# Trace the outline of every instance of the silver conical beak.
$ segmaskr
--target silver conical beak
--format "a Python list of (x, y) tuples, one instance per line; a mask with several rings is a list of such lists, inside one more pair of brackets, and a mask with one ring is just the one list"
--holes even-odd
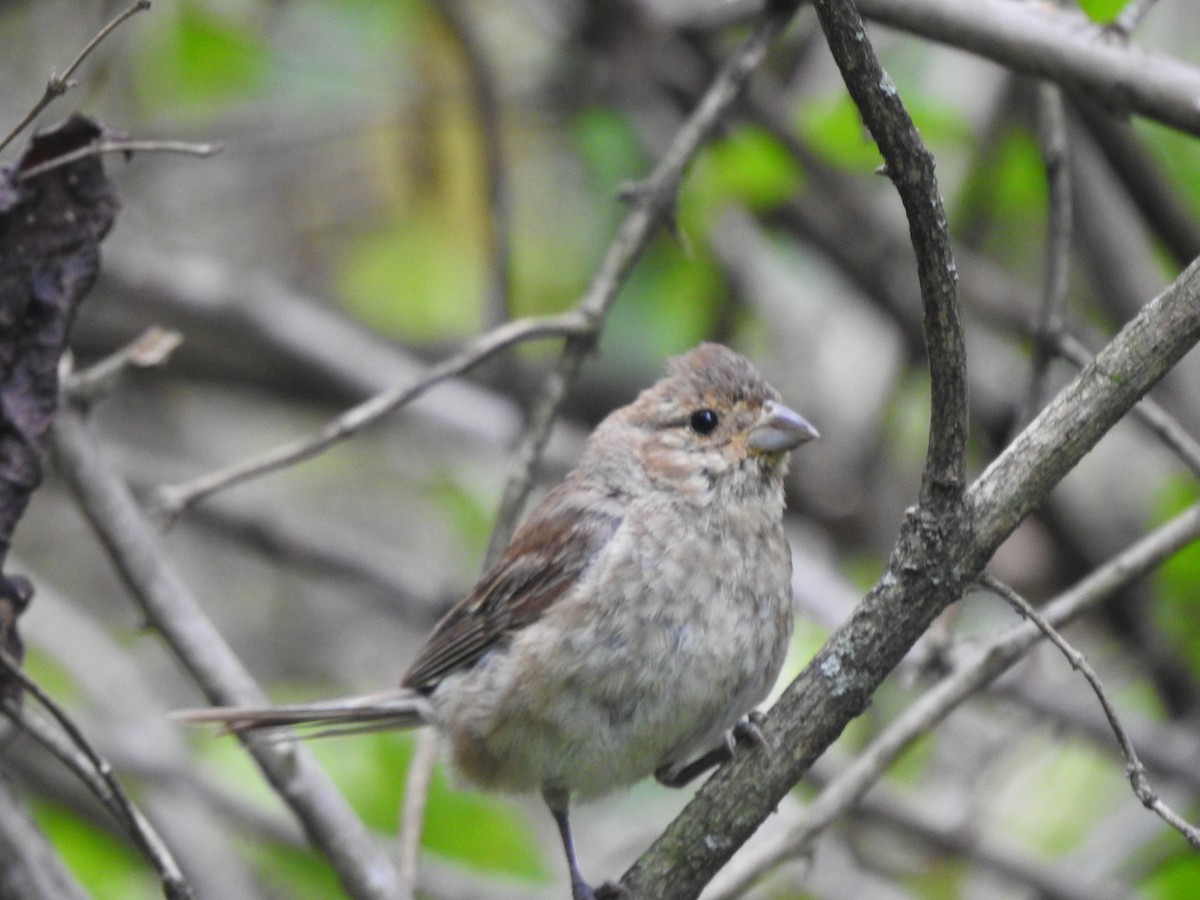
[(817, 430), (801, 416), (783, 404), (769, 400), (763, 407), (762, 414), (750, 431), (747, 438), (747, 445), (754, 450), (767, 453), (784, 452), (794, 449), (800, 445), (819, 437)]

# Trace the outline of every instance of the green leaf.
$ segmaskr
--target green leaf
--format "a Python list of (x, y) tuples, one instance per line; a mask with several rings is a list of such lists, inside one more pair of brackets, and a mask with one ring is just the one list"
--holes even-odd
[[(547, 875), (537, 837), (521, 818), (521, 813), (501, 797), (452, 788), (440, 766), (434, 773), (427, 802), (422, 847), (445, 857), (458, 859), (480, 869), (505, 873), (519, 877), (542, 879)], [(370, 828), (383, 833), (395, 833), (403, 796), (403, 779), (411, 761), (414, 737), (411, 733), (385, 732), (312, 742), (308, 744), (357, 813)]]
[(419, 342), (472, 335), (478, 328), (483, 287), (485, 280), (479, 242), (464, 236), (454, 217), (427, 210), (425, 215), (387, 224), (353, 238), (341, 256), (335, 278), (337, 290), (347, 309), (360, 320), (380, 332)]
[(24, 666), (26, 671), (55, 701), (64, 706), (71, 706), (80, 699), (81, 693), (75, 681), (68, 670), (61, 665), (56, 659), (35, 645), (27, 645)]
[(704, 179), (712, 193), (726, 200), (739, 201), (756, 212), (781, 203), (800, 190), (802, 182), (801, 172), (795, 158), (765, 129), (744, 126), (727, 137), (713, 143), (702, 157), (690, 181)]
[(1179, 849), (1154, 870), (1152, 874), (1140, 885), (1141, 889), (1139, 896), (1152, 900), (1192, 900), (1200, 895), (1200, 859), (1195, 852), (1182, 845), (1177, 835), (1171, 834), (1170, 839)]
[(296, 900), (321, 900), (325, 898), (342, 897), (344, 893), (336, 874), (323, 857), (307, 848), (275, 843), (261, 843), (246, 846), (247, 855), (253, 863), (257, 877), (275, 896), (286, 897)]
[(644, 170), (646, 161), (635, 133), (626, 118), (616, 111), (601, 107), (594, 107), (581, 112), (575, 119), (575, 137), (580, 157), (597, 193), (612, 197), (635, 174)]
[(846, 170), (857, 171), (876, 169), (883, 161), (876, 145), (862, 122), (856, 106), (843, 91), (821, 97), (814, 97), (801, 104), (795, 117), (795, 124), (800, 135), (823, 160), (830, 164)]
[[(1166, 638), (1183, 657), (1193, 673), (1200, 677), (1200, 576), (1200, 542), (1194, 541), (1164, 562), (1154, 573), (1153, 582), (1157, 597), (1154, 607), (1154, 617)], [(1191, 476), (1180, 474), (1167, 480), (1156, 496), (1154, 522), (1160, 524), (1200, 500), (1200, 492)]]
[[(691, 257), (679, 252), (677, 243), (670, 238), (663, 238), (633, 271), (625, 287), (623, 298), (612, 308), (602, 340), (602, 351), (621, 359), (638, 360), (656, 360), (688, 349), (710, 333), (724, 301), (724, 286), (720, 272), (709, 257), (696, 251)], [(648, 376), (652, 379), (658, 374), (652, 371)]]
[(435, 774), (427, 807), (423, 847), (440, 855), (460, 860), (476, 868), (539, 881), (548, 881), (549, 874), (540, 844), (534, 831), (525, 821), (517, 808), (501, 797), (452, 788), (440, 768)]
[(1001, 796), (996, 814), (1004, 831), (1022, 838), (1028, 847), (1049, 858), (1071, 850), (1083, 840), (1094, 823), (1111, 814), (1116, 805), (1128, 803), (1128, 786), (1108, 755), (1081, 741), (1065, 740), (1060, 736), (1047, 733), (1029, 739), (1026, 746), (1013, 761), (1021, 767)]
[(202, 3), (184, 2), (174, 8), (174, 15), (157, 16), (151, 31), (140, 43), (137, 58), (139, 99), (150, 113), (168, 112), (203, 117), (214, 114), (230, 101), (251, 95), (261, 86), (270, 67), (270, 54), (260, 35), (251, 26), (220, 15)]
[(477, 494), (471, 490), (450, 471), (434, 473), (429, 482), (428, 490), (448, 516), (456, 535), (461, 555), (468, 558), (473, 557), (481, 559), (492, 527), (494, 510)]
[(1078, 0), (1079, 7), (1089, 18), (1098, 23), (1107, 24), (1111, 22), (1128, 2), (1128, 0)]
[(1020, 260), (1027, 259), (1030, 246), (1040, 246), (1045, 228), (1044, 221), (1046, 206), (1046, 176), (1034, 135), (1023, 129), (1013, 128), (1005, 133), (966, 179), (951, 216), (956, 234), (972, 228), (977, 223), (985, 223), (987, 231), (975, 239), (985, 250), (1005, 258)]
[(113, 838), (110, 833), (84, 820), (65, 808), (49, 802), (39, 801), (31, 803), (31, 814), (53, 845), (67, 867), (86, 890), (97, 900), (128, 900), (161, 897), (161, 889), (152, 869), (126, 844)]
[[(1196, 172), (1200, 170), (1200, 142), (1190, 135), (1186, 135), (1160, 124), (1138, 120), (1133, 125), (1138, 137), (1142, 139), (1169, 182), (1175, 194), (1186, 203), (1194, 216), (1200, 217), (1200, 179), (1196, 179)], [(1172, 278), (1177, 270), (1173, 262), (1166, 271)]]

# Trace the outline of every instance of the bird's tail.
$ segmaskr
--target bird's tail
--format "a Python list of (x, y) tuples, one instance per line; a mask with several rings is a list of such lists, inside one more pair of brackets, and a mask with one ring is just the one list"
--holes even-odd
[(313, 737), (374, 731), (415, 728), (430, 722), (430, 705), (424, 696), (410, 689), (401, 688), (379, 693), (293, 704), (258, 707), (213, 707), (182, 710), (172, 713), (172, 717), (190, 723), (219, 723), (230, 733), (279, 732), (293, 726), (301, 728), (300, 736)]

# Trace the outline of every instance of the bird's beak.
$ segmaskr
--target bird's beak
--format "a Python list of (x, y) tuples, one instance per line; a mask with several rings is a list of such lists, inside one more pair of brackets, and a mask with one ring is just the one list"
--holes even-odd
[(761, 416), (748, 433), (747, 442), (748, 447), (758, 452), (769, 453), (787, 452), (804, 443), (820, 437), (818, 431), (801, 416), (783, 404), (769, 401), (763, 407)]

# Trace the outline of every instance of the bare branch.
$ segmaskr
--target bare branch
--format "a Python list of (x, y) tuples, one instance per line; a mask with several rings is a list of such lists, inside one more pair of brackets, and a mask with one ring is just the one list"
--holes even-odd
[(771, 3), (756, 21), (753, 31), (712, 82), (694, 112), (682, 126), (650, 175), (629, 192), (630, 208), (591, 282), (575, 308), (594, 326), (590, 333), (568, 340), (554, 370), (546, 378), (537, 397), (533, 401), (516, 456), (515, 469), (506, 486), (485, 558), (492, 562), (506, 546), (533, 484), (533, 470), (549, 436), (550, 430), (568, 390), (592, 346), (621, 286), (654, 234), (655, 227), (668, 216), (686, 168), (739, 97), (768, 50), (795, 13), (795, 3)]
[(438, 732), (431, 728), (425, 728), (416, 733), (416, 746), (404, 780), (404, 797), (401, 812), (400, 835), (400, 872), (409, 890), (415, 894), (418, 885), (420, 844), (423, 831), (424, 815), (433, 773), (438, 761)]
[(127, 19), (139, 12), (150, 9), (151, 4), (150, 0), (139, 0), (109, 22), (89, 41), (61, 75), (52, 74), (46, 86), (43, 96), (25, 116), (0, 142), (0, 152), (22, 131), (55, 99), (65, 93), (73, 84), (71, 77), (82, 62), (106, 37)]
[(973, 0), (969, 5), (953, 0), (859, 0), (858, 7), (869, 19), (978, 54), (1021, 73), (1054, 80), (1066, 88), (1078, 89), (1117, 114), (1137, 113), (1194, 135), (1200, 135), (1200, 69), (1183, 61), (1144, 49), (1126, 40), (1117, 39), (1076, 10), (1065, 10), (1053, 4), (1013, 2), (1009, 0)]
[(163, 364), (184, 339), (180, 333), (155, 326), (151, 326), (135, 339), (114, 353), (85, 370), (72, 373), (64, 379), (63, 389), (74, 402), (85, 405), (93, 403), (99, 397), (111, 392), (129, 370), (146, 368)]
[(415, 399), (444, 380), (464, 372), (497, 353), (519, 342), (591, 332), (588, 321), (577, 313), (513, 321), (476, 338), (455, 354), (430, 368), (424, 377), (415, 383), (383, 392), (352, 408), (328, 423), (316, 435), (280, 447), (184, 484), (161, 486), (153, 495), (153, 509), (172, 520), (189, 506), (219, 491), (254, 478), (274, 472), (317, 455), (333, 445), (357, 433)]
[(20, 175), (22, 179), (32, 178), (84, 158), (109, 153), (119, 153), (131, 154), (135, 152), (160, 153), (175, 153), (205, 157), (213, 156), (223, 149), (220, 144), (197, 143), (177, 141), (108, 139), (97, 141), (87, 146), (21, 170)]
[(6, 651), (0, 648), (0, 667), (8, 676), (19, 681), (27, 695), (34, 698), (45, 708), (67, 737), (69, 743), (63, 742), (48, 726), (34, 720), (11, 698), (0, 698), (0, 711), (37, 740), (79, 777), (113, 815), (158, 874), (167, 900), (189, 900), (196, 895), (170, 851), (155, 829), (130, 799), (117, 779), (110, 764), (91, 744), (81, 730), (58, 704), (39, 685), (23, 671), (19, 663)]
[(1127, 37), (1133, 33), (1158, 0), (1130, 0), (1127, 4), (1108, 26), (1111, 31)]
[(840, 0), (817, 0), (814, 4), (828, 43), (848, 89), (883, 156), (887, 172), (904, 205), (917, 264), (923, 304), (925, 338), (930, 367), (931, 391), (930, 433), (920, 493), (920, 505), (935, 515), (958, 506), (965, 483), (965, 453), (967, 430), (967, 382), (966, 353), (958, 309), (957, 270), (950, 244), (946, 217), (936, 179), (933, 158), (922, 141), (892, 81), (878, 61), (865, 32), (865, 26), (853, 3)]
[[(138, 506), (127, 486), (112, 472), (78, 414), (66, 404), (57, 415), (51, 435), (55, 461), (149, 624), (158, 631), (214, 705), (262, 705), (267, 699), (207, 616), (170, 562), (157, 532)], [(349, 895), (359, 900), (401, 900), (408, 897), (397, 878), (394, 866), (306, 749), (294, 742), (245, 740), (246, 746), (270, 783), (304, 827), (309, 838), (331, 864)]]
[(1029, 603), (1010, 587), (986, 572), (980, 580), (983, 585), (1000, 596), (1024, 617), (1032, 621), (1063, 654), (1072, 666), (1083, 675), (1096, 694), (1126, 760), (1127, 772), (1134, 793), (1143, 804), (1183, 835), (1195, 849), (1200, 850), (1200, 829), (1183, 819), (1160, 798), (1151, 786), (1145, 769), (1098, 676), (1082, 654), (1069, 644)]
[(1047, 180), (1048, 216), (1042, 298), (1035, 327), (1029, 379), (1023, 401), (1014, 422), (1014, 434), (1030, 422), (1040, 405), (1046, 377), (1057, 340), (1064, 327), (1064, 314), (1067, 298), (1072, 225), (1072, 206), (1065, 111), (1061, 89), (1053, 85), (1044, 83), (1038, 86), (1037, 115), (1038, 138)]
[[(1019, 626), (992, 639), (905, 710), (868, 744), (807, 806), (801, 821), (769, 846), (754, 849), (753, 860), (742, 863), (736, 880), (727, 881), (713, 900), (739, 897), (754, 881), (784, 861), (808, 854), (820, 834), (861, 800), (911, 742), (933, 730), (947, 715), (1011, 668), (1041, 639), (1042, 633), (1032, 625)], [(1098, 568), (1073, 587), (1053, 599), (1044, 608), (1044, 618), (1058, 627), (1072, 621), (1146, 574), (1200, 536), (1200, 504), (1177, 515)]]

